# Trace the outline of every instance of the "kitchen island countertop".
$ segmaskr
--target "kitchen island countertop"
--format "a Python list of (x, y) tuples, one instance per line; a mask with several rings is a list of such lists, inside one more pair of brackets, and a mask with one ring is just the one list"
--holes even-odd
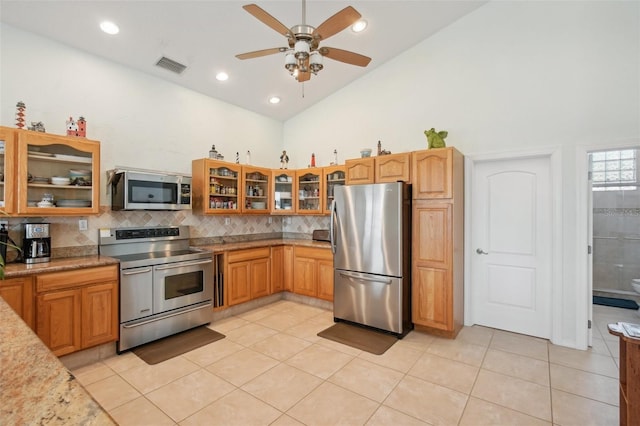
[(114, 421), (77, 381), (74, 377), (0, 296), (0, 363), (0, 388), (2, 392), (0, 403), (0, 418), (3, 424), (14, 425), (40, 424), (45, 425), (116, 425)]

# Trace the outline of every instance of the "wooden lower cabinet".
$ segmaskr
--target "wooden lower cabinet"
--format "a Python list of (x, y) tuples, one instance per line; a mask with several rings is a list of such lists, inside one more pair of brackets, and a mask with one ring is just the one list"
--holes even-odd
[(117, 340), (118, 336), (118, 265), (98, 267), (36, 275), (36, 333), (55, 355), (59, 356), (97, 345)]
[(414, 200), (413, 206), (412, 223), (413, 240), (412, 245), (412, 320), (418, 330), (423, 327), (428, 331), (450, 338), (455, 337), (463, 325), (463, 269), (461, 224), (455, 224), (461, 219), (457, 217), (454, 204), (440, 201), (422, 200)]
[(232, 251), (227, 254), (228, 298), (228, 304), (231, 306), (249, 301), (253, 299), (271, 294), (271, 252), (269, 247)]
[(333, 302), (333, 256), (329, 248), (306, 247), (296, 246), (294, 249), (293, 272), (294, 279), (293, 286), (293, 292), (299, 294), (319, 298)]
[(293, 246), (283, 245), (281, 246), (275, 246), (271, 247), (271, 293), (275, 293), (285, 291), (292, 291), (293, 257)]
[(25, 322), (31, 329), (34, 329), (33, 294), (33, 279), (30, 275), (25, 277), (11, 278), (0, 280), (0, 295), (7, 303)]

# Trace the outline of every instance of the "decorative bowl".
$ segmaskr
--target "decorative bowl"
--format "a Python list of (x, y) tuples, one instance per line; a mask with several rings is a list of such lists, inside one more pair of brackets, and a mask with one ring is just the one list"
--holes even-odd
[(372, 149), (363, 149), (360, 151), (361, 157), (362, 158), (366, 158), (371, 156)]
[(71, 181), (71, 179), (67, 177), (54, 176), (50, 178), (52, 185), (69, 185)]

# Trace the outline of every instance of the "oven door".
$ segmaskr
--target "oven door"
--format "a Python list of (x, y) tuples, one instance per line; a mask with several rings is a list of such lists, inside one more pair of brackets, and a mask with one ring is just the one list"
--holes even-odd
[(154, 314), (180, 308), (213, 299), (213, 259), (198, 259), (200, 260), (170, 263), (154, 266), (153, 271), (153, 302)]

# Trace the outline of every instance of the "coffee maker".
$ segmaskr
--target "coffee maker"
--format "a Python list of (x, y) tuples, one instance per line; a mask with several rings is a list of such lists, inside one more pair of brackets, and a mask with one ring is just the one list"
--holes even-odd
[(24, 263), (40, 263), (50, 261), (51, 248), (50, 227), (50, 223), (25, 223), (23, 226), (23, 242), (22, 246)]

